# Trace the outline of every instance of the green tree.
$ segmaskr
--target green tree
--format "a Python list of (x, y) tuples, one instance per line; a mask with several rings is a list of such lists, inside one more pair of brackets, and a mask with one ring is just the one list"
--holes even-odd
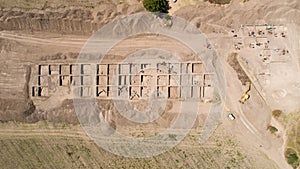
[(157, 12), (168, 13), (168, 11), (170, 8), (169, 4), (167, 0), (143, 0), (143, 4), (146, 10), (150, 11), (151, 12)]

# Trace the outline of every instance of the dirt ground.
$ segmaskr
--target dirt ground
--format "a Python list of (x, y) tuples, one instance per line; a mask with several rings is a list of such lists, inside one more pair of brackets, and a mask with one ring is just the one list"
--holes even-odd
[[(77, 56), (90, 35), (105, 24), (115, 19), (131, 14), (145, 11), (141, 3), (135, 0), (122, 2), (116, 1), (83, 1), (74, 3), (70, 1), (63, 4), (59, 1), (19, 2), (0, 0), (0, 105), (0, 121), (6, 122), (0, 124), (1, 152), (0, 164), (9, 168), (15, 168), (15, 160), (19, 162), (20, 168), (34, 168), (42, 166), (46, 168), (97, 168), (101, 167), (166, 168), (172, 167), (177, 168), (189, 166), (193, 168), (292, 168), (285, 160), (285, 147), (298, 147), (297, 142), (293, 142), (294, 134), (298, 132), (297, 122), (285, 123), (284, 117), (299, 113), (299, 70), (300, 60), (299, 51), (300, 47), (299, 38), (299, 0), (273, 1), (269, 0), (261, 2), (256, 0), (250, 0), (245, 3), (239, 0), (233, 0), (230, 4), (221, 6), (199, 1), (180, 1), (176, 3), (170, 2), (172, 7), (169, 14), (181, 17), (195, 24), (207, 37), (211, 42), (216, 50), (223, 67), (226, 78), (226, 103), (220, 124), (213, 136), (207, 143), (199, 145), (197, 139), (208, 113), (198, 112), (197, 124), (186, 139), (178, 146), (159, 156), (147, 159), (131, 159), (115, 156), (97, 147), (84, 133), (79, 127), (77, 117), (74, 111), (72, 97), (68, 88), (56, 91), (52, 97), (39, 99), (33, 99), (30, 95), (34, 69), (34, 65), (41, 64), (66, 63), (71, 64), (76, 62)], [(288, 29), (286, 38), (282, 40), (277, 38), (269, 38), (271, 47), (280, 49), (287, 48), (290, 52), (289, 60), (282, 62), (282, 57), (276, 58), (275, 62), (266, 67), (259, 57), (261, 49), (248, 49), (249, 36), (242, 33), (241, 24), (266, 24), (283, 25)], [(145, 46), (160, 47), (178, 54), (186, 61), (196, 59), (190, 49), (175, 41), (164, 37), (142, 37), (134, 39), (129, 39), (119, 44), (111, 52), (117, 56), (126, 55)], [(136, 127), (132, 124), (126, 124), (124, 119), (117, 116), (113, 116), (117, 128), (121, 132), (137, 137), (154, 134), (162, 128), (168, 127), (169, 123), (176, 115), (172, 114), (155, 124), (155, 131), (151, 131), (153, 126)], [(243, 105), (238, 102), (245, 89), (244, 83), (251, 81), (252, 85), (249, 100)], [(243, 38), (244, 48), (237, 51), (234, 45), (236, 34), (239, 38)], [(283, 111), (282, 119), (278, 121), (272, 117), (272, 112), (275, 108)], [(106, 110), (111, 110), (113, 106), (111, 102), (99, 100), (99, 105)], [(275, 126), (278, 130), (275, 134), (271, 134), (267, 129), (268, 124)], [(262, 79), (257, 75), (263, 71), (271, 75), (268, 83), (267, 76)], [(237, 120), (231, 121), (226, 117), (228, 113), (233, 113)], [(8, 121), (16, 121), (28, 123), (13, 123)], [(239, 58), (231, 53), (238, 53)], [(121, 58), (113, 58), (115, 62)], [(68, 160), (62, 162), (63, 157)], [(57, 122), (53, 124), (46, 121)]]

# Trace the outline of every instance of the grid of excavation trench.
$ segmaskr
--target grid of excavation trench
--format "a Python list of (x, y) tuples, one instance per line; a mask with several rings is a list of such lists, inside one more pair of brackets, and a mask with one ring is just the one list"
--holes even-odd
[(173, 63), (162, 63), (134, 63), (112, 64), (57, 64), (37, 65), (37, 82), (32, 85), (32, 97), (49, 97), (56, 93), (51, 90), (54, 88), (59, 90), (60, 88), (72, 86), (74, 97), (96, 97), (100, 99), (110, 99), (115, 98), (135, 100), (142, 98), (148, 98), (152, 97), (174, 99), (212, 99), (213, 87), (211, 83), (211, 77), (214, 74), (206, 73), (203, 64), (199, 62)]

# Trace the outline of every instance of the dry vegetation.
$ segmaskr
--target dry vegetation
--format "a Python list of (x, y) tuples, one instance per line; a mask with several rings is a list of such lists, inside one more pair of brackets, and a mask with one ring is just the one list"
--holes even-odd
[(228, 4), (232, 1), (230, 0), (206, 0), (204, 1), (209, 1), (211, 3), (220, 4), (221, 5)]
[(61, 123), (50, 123), (45, 121), (34, 124), (26, 124), (9, 122), (0, 124), (1, 129), (0, 136), (0, 165), (5, 168), (94, 168), (186, 168), (187, 166), (190, 168), (238, 168), (247, 166), (251, 167), (249, 159), (239, 147), (235, 140), (228, 136), (216, 137), (209, 141), (208, 145), (202, 146), (197, 143), (198, 139), (195, 132), (184, 140), (183, 143), (167, 152), (155, 157), (140, 159), (134, 159), (117, 156), (105, 151), (94, 144), (81, 130), (79, 126)]
[[(294, 112), (296, 113), (287, 114), (289, 115), (282, 114), (277, 117), (277, 119), (285, 125), (287, 132), (287, 138), (285, 154), (286, 159), (289, 164), (295, 169), (300, 166), (300, 158), (299, 160), (300, 154), (300, 112)], [(280, 110), (276, 110), (278, 111), (273, 111), (273, 116), (277, 115)]]

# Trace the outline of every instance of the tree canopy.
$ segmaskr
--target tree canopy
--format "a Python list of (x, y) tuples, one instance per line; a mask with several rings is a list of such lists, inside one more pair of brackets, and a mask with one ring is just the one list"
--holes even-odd
[(169, 4), (167, 0), (143, 0), (143, 4), (146, 9), (147, 10), (151, 12), (157, 12), (168, 13), (168, 11), (170, 8)]

